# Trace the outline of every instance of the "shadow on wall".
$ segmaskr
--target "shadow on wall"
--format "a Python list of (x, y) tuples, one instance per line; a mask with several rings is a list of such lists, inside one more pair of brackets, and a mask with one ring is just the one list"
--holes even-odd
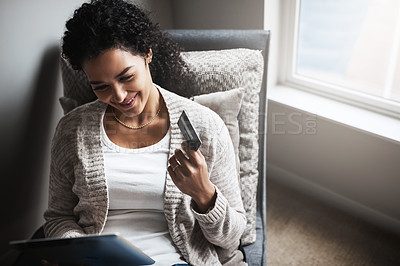
[[(2, 181), (4, 185), (0, 198), (3, 205), (3, 219), (1, 219), (1, 233), (0, 254), (3, 254), (8, 248), (8, 242), (11, 240), (29, 238), (41, 223), (43, 214), (41, 208), (41, 200), (47, 191), (43, 191), (43, 187), (47, 187), (48, 177), (44, 175), (43, 167), (48, 153), (48, 144), (50, 137), (50, 127), (54, 112), (53, 109), (58, 79), (59, 65), (59, 47), (55, 45), (47, 48), (43, 55), (32, 94), (26, 120), (22, 121), (23, 125), (21, 133), (18, 133), (19, 137), (19, 145), (15, 151), (2, 151), (2, 162), (4, 166)], [(7, 125), (2, 125), (3, 128), (7, 128)]]

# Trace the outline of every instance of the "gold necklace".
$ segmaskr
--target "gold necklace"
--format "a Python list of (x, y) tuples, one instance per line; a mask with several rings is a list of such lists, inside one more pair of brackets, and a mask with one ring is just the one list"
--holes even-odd
[(152, 117), (153, 118), (146, 123), (141, 125), (140, 125), (136, 127), (132, 126), (130, 126), (121, 121), (116, 115), (114, 111), (114, 108), (112, 108), (112, 111), (113, 115), (117, 122), (118, 122), (122, 125), (128, 128), (138, 130), (136, 129), (140, 129), (148, 125), (154, 121), (155, 119), (159, 114), (161, 110), (162, 106), (162, 102), (160, 102), (160, 106), (156, 114)]

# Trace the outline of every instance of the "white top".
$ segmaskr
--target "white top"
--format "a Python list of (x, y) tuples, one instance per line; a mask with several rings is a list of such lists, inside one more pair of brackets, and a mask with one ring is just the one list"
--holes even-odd
[(144, 148), (132, 149), (123, 148), (111, 142), (106, 133), (103, 125), (101, 134), (102, 146), (104, 152), (105, 174), (109, 191), (109, 210), (106, 223), (102, 234), (119, 233), (137, 247), (156, 261), (156, 265), (172, 265), (178, 263), (184, 263), (172, 242), (168, 229), (167, 222), (164, 215), (163, 198), (168, 160), (171, 132), (169, 130), (162, 140), (155, 144)]

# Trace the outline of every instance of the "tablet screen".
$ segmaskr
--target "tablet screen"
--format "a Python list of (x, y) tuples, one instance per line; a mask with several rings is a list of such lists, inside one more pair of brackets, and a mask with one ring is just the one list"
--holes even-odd
[(94, 265), (150, 265), (154, 263), (152, 259), (124, 238), (117, 234), (111, 234), (107, 235), (93, 235), (71, 238), (37, 239), (10, 242), (11, 246), (37, 259), (44, 259), (51, 262), (67, 264), (78, 263), (82, 263)]

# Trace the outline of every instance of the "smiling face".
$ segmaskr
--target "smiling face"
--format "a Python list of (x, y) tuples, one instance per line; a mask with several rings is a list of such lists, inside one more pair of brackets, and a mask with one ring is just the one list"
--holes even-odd
[(94, 92), (100, 101), (108, 104), (128, 117), (132, 118), (135, 117), (139, 118), (143, 113), (152, 113), (154, 109), (158, 107), (158, 90), (154, 87), (148, 64), (151, 60), (152, 54), (151, 49), (146, 57), (135, 55), (125, 50), (112, 48), (102, 53), (98, 56), (92, 59), (84, 61), (83, 65), (83, 69), (86, 74)]

